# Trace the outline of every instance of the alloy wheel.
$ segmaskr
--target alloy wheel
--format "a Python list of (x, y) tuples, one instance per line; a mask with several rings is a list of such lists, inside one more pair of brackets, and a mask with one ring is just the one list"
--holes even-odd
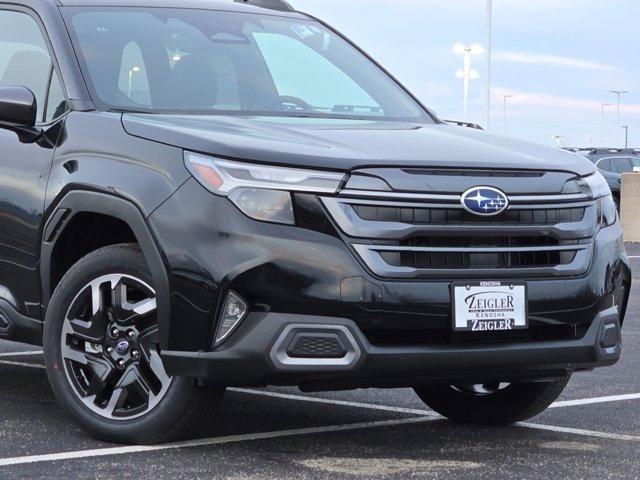
[(61, 337), (61, 352), (63, 368), (73, 391), (80, 401), (93, 412), (105, 418), (116, 420), (128, 420), (144, 415), (156, 407), (165, 395), (173, 380), (165, 371), (158, 350), (159, 342), (155, 292), (151, 287), (141, 280), (130, 275), (112, 274), (95, 279), (84, 287), (71, 303), (64, 320)]

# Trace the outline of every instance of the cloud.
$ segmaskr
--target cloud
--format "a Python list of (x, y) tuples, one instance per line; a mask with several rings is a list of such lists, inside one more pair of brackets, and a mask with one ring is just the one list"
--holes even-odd
[(607, 71), (617, 71), (617, 68), (609, 65), (574, 58), (551, 55), (522, 52), (512, 52), (498, 51), (493, 54), (493, 60), (499, 62), (504, 62), (556, 66), (569, 67), (581, 69)]

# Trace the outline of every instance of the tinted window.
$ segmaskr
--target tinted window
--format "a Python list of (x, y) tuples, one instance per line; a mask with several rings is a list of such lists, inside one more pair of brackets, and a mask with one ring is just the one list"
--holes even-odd
[(625, 157), (622, 157), (617, 159), (613, 160), (617, 172), (620, 173), (632, 172), (633, 168), (630, 159), (629, 159)]
[(86, 8), (66, 8), (64, 12), (95, 102), (103, 109), (168, 112), (256, 114), (305, 117), (366, 118), (431, 122), (430, 118), (412, 98), (384, 72), (341, 37), (315, 21), (282, 17), (274, 14), (267, 15), (177, 8), (90, 7)]
[(38, 119), (42, 120), (49, 77), (52, 68), (52, 64), (42, 34), (35, 20), (25, 13), (6, 11), (0, 11), (0, 85), (9, 86), (18, 85), (28, 87), (34, 94), (38, 104)]
[(612, 167), (610, 159), (602, 159), (597, 163), (597, 167), (601, 170), (605, 171), (610, 172), (612, 171)]

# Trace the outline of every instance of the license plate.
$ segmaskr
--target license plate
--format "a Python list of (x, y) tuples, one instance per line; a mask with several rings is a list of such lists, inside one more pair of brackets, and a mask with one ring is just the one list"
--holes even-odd
[(457, 331), (478, 332), (515, 330), (528, 328), (527, 301), (527, 289), (526, 284), (494, 281), (485, 281), (453, 285), (453, 329)]

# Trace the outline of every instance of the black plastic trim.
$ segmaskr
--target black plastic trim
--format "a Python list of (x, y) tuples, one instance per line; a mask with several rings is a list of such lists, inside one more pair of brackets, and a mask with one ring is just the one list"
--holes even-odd
[[(132, 230), (138, 242), (149, 267), (154, 283), (157, 299), (157, 312), (160, 329), (160, 347), (165, 348), (168, 344), (168, 334), (171, 315), (170, 310), (170, 291), (168, 277), (164, 259), (153, 235), (140, 209), (134, 203), (114, 195), (91, 191), (75, 190), (66, 194), (56, 205), (55, 210), (65, 209), (71, 211), (65, 218), (66, 224), (78, 213), (87, 212), (108, 215), (124, 221)], [(51, 259), (54, 246), (64, 229), (59, 227), (50, 241), (43, 241), (41, 249), (41, 264), (40, 273), (41, 277), (43, 306), (45, 310), (51, 298)], [(57, 217), (54, 213), (48, 218), (44, 232), (50, 231), (51, 225), (56, 222)]]
[[(603, 351), (600, 346), (604, 322), (618, 322), (617, 308), (611, 308), (597, 314), (585, 335), (582, 339), (538, 341), (523, 343), (505, 343), (469, 345), (379, 346), (372, 345), (352, 320), (338, 318), (270, 313), (251, 313), (225, 348), (215, 352), (186, 352), (166, 351), (162, 352), (165, 367), (170, 375), (197, 377), (215, 385), (235, 386), (291, 385), (312, 390), (322, 389), (370, 387), (381, 385), (392, 387), (453, 383), (454, 379), (458, 382), (482, 383), (486, 380), (515, 381), (521, 380), (559, 378), (577, 371), (616, 364), (620, 356), (620, 348), (610, 351)], [(307, 365), (294, 368), (277, 364), (269, 356), (284, 330), (293, 325), (302, 327), (306, 325), (323, 325), (329, 328), (341, 327), (349, 331), (361, 351), (358, 361), (347, 366)]]
[(38, 320), (30, 318), (18, 312), (10, 303), (3, 299), (0, 299), (0, 314), (7, 324), (0, 329), (0, 338), (4, 338), (13, 341), (42, 346), (43, 323)]

